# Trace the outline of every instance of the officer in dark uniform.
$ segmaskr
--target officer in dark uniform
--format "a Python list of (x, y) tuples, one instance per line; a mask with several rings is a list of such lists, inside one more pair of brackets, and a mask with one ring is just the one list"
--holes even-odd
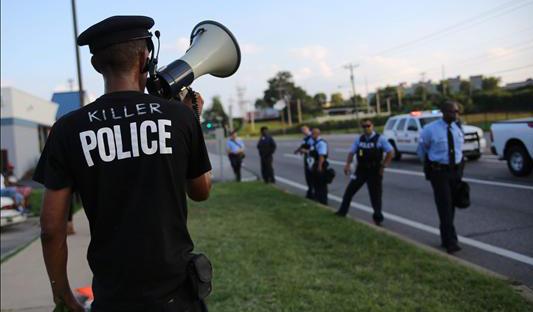
[(311, 171), (314, 193), (314, 200), (326, 205), (328, 202), (328, 191), (326, 174), (326, 170), (329, 164), (327, 160), (328, 156), (328, 146), (326, 141), (320, 137), (320, 129), (315, 127), (312, 131), (312, 136), (313, 144), (310, 149), (307, 165)]
[[(187, 196), (193, 200), (200, 201), (207, 199), (211, 187), (210, 163), (200, 126), (191, 108), (192, 100), (188, 99), (183, 103), (169, 101), (144, 93), (149, 55), (150, 28), (155, 24), (151, 18), (140, 16), (115, 16), (93, 25), (78, 37), (78, 45), (89, 45), (93, 67), (104, 76), (105, 94), (93, 102), (59, 119), (52, 128), (35, 172), (34, 180), (46, 186), (41, 217), (43, 252), (55, 303), (62, 303), (71, 311), (84, 311), (74, 296), (68, 281), (66, 267), (67, 255), (66, 234), (69, 203), (73, 191), (79, 192), (90, 227), (91, 238), (87, 258), (93, 274), (92, 289), (94, 293), (93, 311), (205, 311), (202, 301), (194, 295), (188, 282), (187, 267), (194, 247), (187, 228)], [(199, 109), (204, 101), (198, 98)]]
[(293, 152), (296, 154), (303, 154), (304, 166), (304, 171), (306, 183), (308, 188), (306, 194), (306, 198), (314, 199), (314, 189), (311, 169), (308, 165), (309, 155), (309, 151), (313, 144), (312, 134), (308, 126), (305, 125), (301, 127), (301, 130), (304, 135), (301, 145)]
[(268, 132), (268, 128), (264, 126), (260, 128), (261, 136), (257, 144), (257, 148), (260, 156), (261, 164), (261, 171), (262, 177), (265, 183), (275, 183), (275, 179), (273, 165), (273, 155), (276, 149), (276, 144), (274, 140)]
[(438, 212), (440, 223), (441, 246), (446, 249), (448, 253), (454, 253), (461, 249), (458, 244), (458, 240), (454, 224), (454, 220), (455, 210), (453, 198), (454, 191), (461, 180), (463, 171), (463, 163), (462, 146), (464, 142), (464, 137), (462, 131), (457, 123), (457, 116), (459, 112), (459, 106), (456, 102), (448, 101), (441, 108), (443, 115), (442, 119), (437, 120), (424, 127), (421, 133), (419, 141), (418, 152), (419, 158), (424, 162), (424, 166), (427, 177), (430, 181), (434, 192), (434, 197)]
[[(382, 212), (382, 183), (384, 170), (391, 162), (393, 155), (393, 148), (384, 136), (374, 132), (372, 120), (368, 119), (361, 120), (361, 126), (364, 132), (361, 136), (356, 138), (348, 155), (344, 169), (346, 175), (350, 174), (351, 164), (355, 154), (357, 158), (357, 166), (354, 175), (352, 175), (349, 183), (345, 191), (341, 205), (336, 214), (340, 216), (345, 216), (349, 210), (351, 200), (358, 190), (366, 183), (367, 185), (372, 205), (374, 211), (373, 215), (373, 219), (376, 225), (381, 225), (384, 219)], [(386, 156), (384, 160), (383, 157), (384, 152)]]

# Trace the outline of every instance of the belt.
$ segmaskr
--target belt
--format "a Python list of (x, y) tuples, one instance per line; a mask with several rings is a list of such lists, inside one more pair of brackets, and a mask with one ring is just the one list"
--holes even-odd
[(452, 165), (436, 163), (437, 162), (433, 162), (429, 164), (432, 169), (441, 170), (450, 170), (457, 169), (460, 165), (461, 164)]

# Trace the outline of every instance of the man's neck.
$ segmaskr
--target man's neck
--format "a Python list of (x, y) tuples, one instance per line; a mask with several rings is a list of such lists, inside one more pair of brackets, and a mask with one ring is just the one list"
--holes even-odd
[(104, 76), (105, 88), (105, 94), (116, 92), (125, 91), (131, 91), (144, 92), (144, 87), (141, 87), (139, 83), (139, 77), (133, 74), (129, 75), (110, 75)]

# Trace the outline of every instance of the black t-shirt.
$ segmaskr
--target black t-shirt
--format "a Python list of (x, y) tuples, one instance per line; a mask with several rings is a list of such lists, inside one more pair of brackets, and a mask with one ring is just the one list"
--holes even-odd
[(61, 189), (67, 187), (79, 192), (90, 225), (91, 239), (87, 257), (94, 276), (93, 289), (95, 296), (95, 307), (116, 310), (127, 310), (131, 307), (151, 303), (178, 288), (185, 278), (187, 256), (194, 249), (187, 227), (186, 180), (198, 177), (211, 169), (207, 152), (201, 129), (191, 110), (181, 103), (171, 102), (141, 92), (127, 91), (107, 94), (88, 105), (63, 117), (54, 124), (35, 172), (34, 180), (43, 184), (49, 189)]

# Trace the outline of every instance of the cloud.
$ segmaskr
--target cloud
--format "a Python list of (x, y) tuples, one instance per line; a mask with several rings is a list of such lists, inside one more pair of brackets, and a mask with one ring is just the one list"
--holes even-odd
[[(313, 45), (300, 48), (295, 48), (290, 50), (291, 54), (292, 54), (299, 59), (307, 60), (312, 62), (312, 65), (305, 67), (305, 75), (302, 75), (302, 77), (308, 78), (312, 76), (313, 72), (317, 72), (324, 78), (329, 78), (333, 76), (332, 69), (327, 60), (329, 52), (327, 48), (323, 46), (319, 45)], [(312, 68), (316, 69), (313, 71)]]
[(294, 79), (298, 80), (302, 80), (310, 77), (311, 76), (312, 76), (313, 71), (308, 67), (304, 67), (302, 68), (301, 68), (294, 73)]
[(248, 55), (252, 54), (256, 54), (262, 52), (263, 50), (263, 48), (255, 44), (251, 43), (246, 43), (241, 45), (241, 49), (243, 53), (244, 54), (248, 54)]
[(163, 50), (171, 52), (177, 52), (182, 54), (186, 53), (185, 52), (189, 47), (190, 39), (189, 39), (185, 37), (179, 37), (174, 43), (168, 44), (161, 44), (161, 50)]

